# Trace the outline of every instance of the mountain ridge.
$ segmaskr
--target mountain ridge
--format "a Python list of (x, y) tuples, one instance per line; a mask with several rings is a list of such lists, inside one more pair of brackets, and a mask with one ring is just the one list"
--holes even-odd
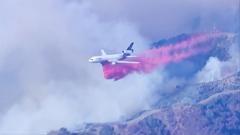
[[(80, 129), (77, 131), (69, 131), (65, 128), (55, 131), (50, 132), (49, 135), (123, 135), (136, 135), (140, 134), (159, 135), (193, 135), (191, 134), (200, 135), (238, 135), (240, 131), (240, 73), (240, 72), (220, 80), (204, 83), (197, 84), (188, 86), (184, 86), (186, 90), (188, 87), (197, 91), (196, 97), (199, 97), (192, 103), (181, 103), (182, 100), (178, 94), (179, 97), (173, 97), (172, 103), (167, 106), (155, 105), (153, 109), (149, 110), (141, 111), (143, 112), (133, 118), (123, 122), (103, 123), (92, 123), (86, 124), (84, 128)], [(195, 98), (194, 96), (191, 98)]]

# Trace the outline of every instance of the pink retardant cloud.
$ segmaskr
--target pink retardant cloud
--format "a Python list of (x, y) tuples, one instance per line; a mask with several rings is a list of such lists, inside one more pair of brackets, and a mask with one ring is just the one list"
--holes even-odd
[(138, 54), (136, 58), (129, 58), (126, 60), (133, 61), (137, 61), (140, 63), (138, 64), (117, 64), (113, 65), (109, 63), (103, 65), (103, 69), (104, 77), (107, 79), (112, 79), (117, 80), (121, 79), (127, 75), (134, 72), (139, 73), (143, 73), (145, 74), (150, 73), (157, 69), (161, 66), (166, 65), (170, 63), (177, 63), (182, 61), (186, 59), (197, 55), (206, 53), (213, 49), (216, 46), (213, 44), (207, 44), (213, 40), (215, 40), (223, 35), (224, 34), (217, 32), (212, 33), (202, 34), (197, 34), (192, 36), (186, 40), (180, 41), (174, 44), (168, 44), (164, 46), (157, 48), (150, 49)]

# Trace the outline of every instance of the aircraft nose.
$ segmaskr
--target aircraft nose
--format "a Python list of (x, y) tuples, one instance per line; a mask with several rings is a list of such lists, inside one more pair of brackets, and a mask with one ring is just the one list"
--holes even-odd
[(88, 61), (91, 63), (93, 63), (93, 59), (91, 57)]

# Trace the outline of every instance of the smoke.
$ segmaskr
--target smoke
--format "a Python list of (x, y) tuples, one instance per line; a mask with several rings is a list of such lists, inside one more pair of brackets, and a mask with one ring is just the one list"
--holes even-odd
[(105, 0), (100, 1), (96, 0), (86, 0), (91, 2), (92, 4), (91, 10), (96, 12), (100, 17), (100, 19), (104, 21), (115, 20), (126, 20), (135, 23), (139, 29), (141, 34), (148, 38), (152, 40), (159, 40), (159, 38), (165, 38), (182, 33), (203, 32), (203, 31), (207, 32), (210, 30), (217, 29), (221, 31), (235, 31), (238, 26), (236, 25), (236, 21), (239, 17), (239, 12), (238, 8), (239, 4), (239, 0), (206, 0), (194, 1), (190, 0), (172, 1), (159, 1), (151, 0), (147, 2), (143, 1), (135, 0), (123, 0), (119, 1)]
[(197, 55), (206, 53), (210, 51), (214, 48), (216, 48), (217, 42), (211, 43), (212, 42), (221, 39), (226, 38), (227, 34), (216, 32), (212, 32), (214, 33), (200, 34), (196, 34), (185, 40), (178, 42), (174, 44), (168, 44), (159, 48), (156, 48), (142, 52), (142, 53), (138, 54), (136, 58), (131, 58), (128, 60), (139, 62), (139, 64), (119, 64), (115, 65), (109, 64), (104, 64), (103, 67), (104, 77), (107, 79), (111, 79), (118, 80), (133, 72), (142, 73), (150, 73), (157, 69), (160, 66), (166, 65), (170, 63), (177, 63), (182, 61), (190, 57), (196, 56)]
[(139, 45), (135, 48), (140, 51), (148, 41), (141, 36), (133, 24), (124, 21), (118, 22), (101, 22), (96, 15), (88, 11), (90, 4), (66, 1), (52, 0), (30, 1), (32, 0), (15, 0), (11, 1), (0, 1), (1, 30), (0, 35), (0, 76), (1, 101), (0, 104), (0, 134), (45, 134), (50, 131), (62, 127), (73, 128), (77, 125), (87, 122), (102, 122), (119, 120), (123, 116), (148, 107), (152, 99), (150, 99), (151, 92), (148, 88), (151, 83), (146, 79), (150, 77), (139, 77), (133, 76), (121, 81), (114, 83), (106, 81), (102, 78), (101, 66), (88, 63), (88, 58), (97, 53), (102, 48), (112, 48), (118, 50), (125, 48), (130, 41), (134, 41)]
[(226, 61), (222, 61), (217, 57), (213, 57), (213, 56), (209, 58), (205, 66), (196, 74), (195, 79), (196, 82), (206, 82), (223, 79), (224, 78), (233, 74), (240, 70), (240, 56), (239, 51), (240, 53), (240, 48), (239, 39), (239, 35), (237, 36), (236, 34), (236, 39), (232, 42), (229, 43), (231, 44), (225, 44), (223, 45), (231, 47), (229, 49), (230, 59)]
[[(135, 48), (137, 52), (146, 49), (146, 45), (150, 43), (149, 39), (154, 39), (174, 35), (179, 33), (191, 31), (195, 25), (197, 30), (204, 28), (208, 29), (214, 25), (210, 24), (212, 16), (216, 16), (213, 20), (218, 20), (216, 26), (220, 28), (227, 26), (232, 26), (232, 20), (235, 9), (231, 7), (234, 5), (234, 0), (221, 0), (221, 4), (216, 0), (207, 4), (208, 1), (202, 4), (191, 2), (190, 6), (183, 6), (189, 2), (165, 3), (152, 3), (146, 4), (141, 2), (138, 8), (135, 8), (138, 1), (102, 1), (93, 0), (89, 1), (84, 0), (78, 1), (74, 0), (9, 0), (0, 1), (0, 72), (0, 88), (1, 92), (0, 113), (0, 134), (45, 134), (49, 131), (63, 127), (74, 129), (83, 123), (88, 122), (106, 122), (119, 120), (123, 116), (148, 108), (154, 100), (152, 91), (162, 80), (167, 81), (156, 72), (165, 72), (161, 70), (142, 76), (134, 74), (116, 82), (110, 81), (106, 81), (102, 76), (101, 66), (97, 65), (89, 64), (87, 60), (93, 55), (98, 54), (100, 49), (114, 49), (110, 51), (118, 51), (123, 49), (133, 40), (136, 44)], [(192, 18), (200, 18), (200, 24), (196, 24), (192, 22)], [(171, 55), (171, 62), (178, 61), (175, 57)], [(199, 11), (204, 11), (203, 18)], [(160, 60), (156, 60), (157, 62), (164, 63)], [(201, 8), (196, 8), (201, 4)], [(147, 10), (147, 14), (143, 13)], [(206, 24), (203, 20), (207, 20)]]

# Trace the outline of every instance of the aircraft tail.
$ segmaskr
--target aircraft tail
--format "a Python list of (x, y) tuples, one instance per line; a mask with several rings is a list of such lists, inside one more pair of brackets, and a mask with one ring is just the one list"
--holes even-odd
[(128, 51), (132, 51), (133, 52), (134, 51), (132, 47), (133, 47), (134, 42), (132, 42), (127, 49)]
[(130, 56), (134, 51), (132, 47), (133, 47), (134, 42), (132, 42), (128, 47), (127, 49), (122, 51), (123, 55), (126, 56)]

